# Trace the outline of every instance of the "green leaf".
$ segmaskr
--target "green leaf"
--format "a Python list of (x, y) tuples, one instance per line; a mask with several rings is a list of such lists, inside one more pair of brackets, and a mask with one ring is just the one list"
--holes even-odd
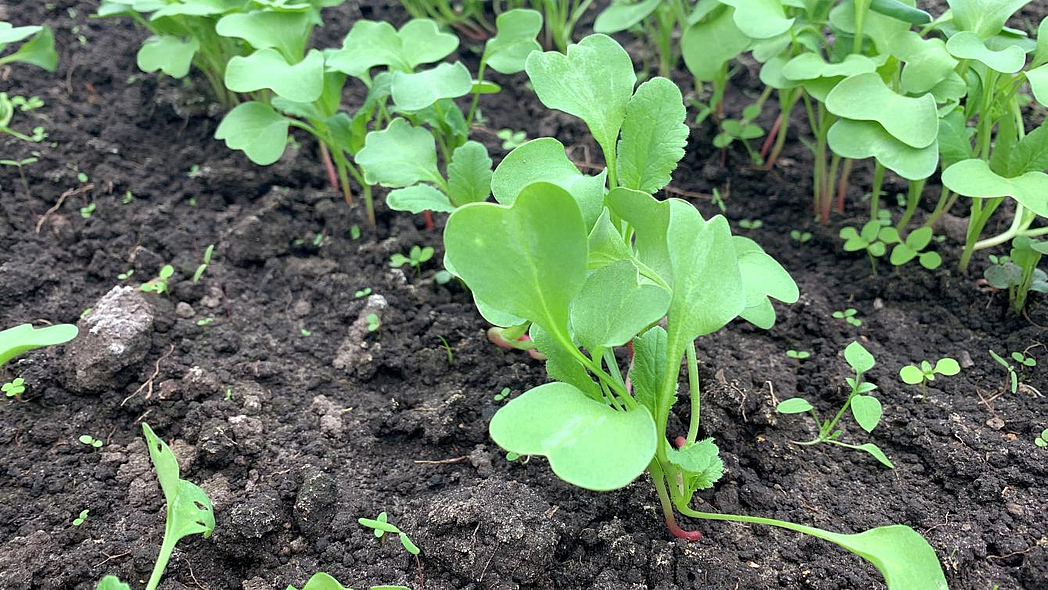
[(961, 369), (959, 364), (955, 359), (949, 358), (943, 358), (943, 359), (938, 360), (934, 368), (934, 372), (946, 376), (951, 376), (959, 374)]
[(643, 473), (654, 455), (657, 440), (655, 424), (648, 409), (642, 406), (632, 411), (620, 412), (590, 398), (577, 388), (565, 383), (550, 383), (530, 390), (499, 409), (490, 422), (489, 430), (493, 440), (505, 450), (523, 455), (543, 455), (548, 457), (552, 470), (564, 481), (583, 488), (598, 491), (612, 490), (626, 486)]
[(905, 244), (898, 244), (893, 249), (889, 260), (892, 265), (896, 266), (900, 266), (905, 264), (914, 258), (918, 255), (918, 251)]
[(879, 422), (883, 412), (881, 403), (876, 397), (863, 395), (857, 395), (852, 399), (851, 406), (852, 413), (856, 421), (865, 431), (870, 432), (876, 427)]
[(8, 22), (0, 21), (0, 50), (4, 49), (5, 45), (26, 39), (40, 32), (44, 27), (32, 25), (16, 27)]
[(75, 325), (67, 324), (61, 324), (39, 328), (35, 328), (30, 324), (23, 324), (0, 331), (0, 367), (17, 356), (29, 351), (45, 347), (63, 344), (72, 340), (78, 335), (78, 329)]
[(933, 232), (932, 227), (924, 226), (911, 232), (906, 238), (906, 245), (918, 251), (922, 250), (930, 243), (933, 236)]
[(987, 39), (1000, 32), (1011, 15), (1027, 4), (1030, 0), (949, 0), (949, 4), (953, 17), (953, 23), (962, 31), (967, 31), (973, 33), (982, 39)]
[(449, 190), (449, 196), (453, 204), (457, 207), (468, 203), (485, 201), (491, 193), (492, 161), (483, 145), (474, 141), (469, 141), (454, 151), (451, 161), (447, 166)]
[(931, 15), (924, 11), (915, 8), (898, 0), (872, 0), (870, 7), (871, 11), (916, 25), (924, 25), (930, 23), (932, 19)]
[(629, 246), (625, 242), (611, 220), (609, 211), (605, 208), (589, 233), (589, 254), (588, 267), (593, 270), (621, 260), (633, 260), (634, 256)]
[(178, 462), (175, 456), (167, 445), (154, 434), (149, 425), (143, 422), (143, 430), (146, 438), (150, 457), (154, 465), (167, 506), (167, 513), (165, 529), (165, 541), (170, 540), (172, 546), (185, 536), (196, 534), (201, 534), (206, 538), (210, 537), (215, 525), (212, 505), (206, 493), (196, 485), (180, 478)]
[(684, 154), (684, 148), (690, 131), (684, 122), (686, 113), (680, 89), (667, 78), (656, 77), (640, 85), (627, 106), (625, 119), (622, 126), (622, 136), (618, 144), (618, 182), (623, 186), (652, 194), (665, 186), (671, 181), (671, 174)]
[(694, 443), (687, 443), (678, 450), (672, 447), (667, 448), (667, 460), (683, 471), (688, 496), (698, 490), (711, 488), (723, 476), (723, 463), (719, 456), (719, 450), (711, 437)]
[(867, 351), (859, 342), (854, 341), (846, 347), (844, 353), (845, 359), (852, 368), (858, 373), (865, 373), (875, 366), (875, 360), (872, 354)]
[(929, 91), (953, 72), (958, 63), (949, 53), (943, 40), (934, 38), (925, 39), (915, 32), (907, 30), (896, 35), (889, 41), (891, 55), (905, 63), (901, 76), (901, 90), (908, 94), (922, 94)]
[(1026, 76), (1029, 82), (1032, 93), (1039, 104), (1043, 106), (1048, 106), (1048, 63), (1026, 71)]
[(606, 35), (594, 34), (583, 39), (580, 43), (569, 46), (566, 55), (556, 52), (535, 52), (529, 55), (525, 69), (540, 100), (547, 108), (559, 110), (582, 119), (605, 154), (613, 154), (619, 132), (625, 118), (627, 105), (632, 95), (636, 79), (631, 58), (618, 43)]
[(491, 191), (497, 201), (504, 205), (512, 205), (520, 192), (527, 186), (536, 182), (547, 182), (557, 185), (569, 193), (576, 200), (587, 228), (592, 227), (603, 208), (606, 179), (606, 170), (595, 176), (583, 175), (567, 156), (563, 145), (554, 138), (539, 138), (525, 143), (510, 152), (496, 168), (491, 179)]
[[(894, 466), (881, 449), (872, 443), (866, 443), (855, 448), (865, 451), (870, 454), (882, 464), (890, 469), (894, 469)], [(939, 566), (937, 560), (929, 563), (921, 563), (924, 567), (924, 571), (918, 575), (922, 582), (932, 578), (934, 576), (933, 563), (936, 568)], [(878, 568), (885, 577), (888, 582), (890, 590), (892, 590), (897, 587), (892, 585), (892, 579), (888, 578), (888, 572), (884, 569), (882, 569), (874, 559), (868, 557)], [(911, 586), (909, 585), (900, 585), (899, 588), (912, 588), (919, 590), (926, 586), (920, 585)], [(943, 581), (941, 588), (948, 588)], [(893, 571), (894, 574), (901, 574), (901, 571)], [(941, 568), (938, 573), (939, 577), (942, 577)], [(935, 559), (934, 552), (932, 550), (932, 558)], [(927, 561), (927, 556), (920, 561)]]
[[(37, 66), (52, 73), (56, 68), (58, 58), (54, 48), (54, 37), (52, 31), (47, 27), (20, 27), (12, 28), (9, 23), (1, 23), (7, 25), (6, 29), (0, 27), (0, 37), (6, 36), (10, 38), (14, 38), (25, 33), (26, 29), (38, 30), (37, 34), (11, 54), (0, 57), (0, 64), (15, 62), (26, 63)], [(0, 50), (6, 41), (0, 40)]]
[(522, 9), (513, 9), (501, 13), (496, 19), (496, 35), (486, 42), (483, 59), (494, 70), (503, 74), (513, 74), (524, 70), (527, 57), (534, 51), (541, 51), (541, 45), (535, 40), (542, 28), (542, 14), (534, 10)]
[(226, 64), (225, 83), (230, 91), (247, 93), (270, 88), (279, 96), (295, 102), (310, 103), (321, 97), (324, 84), (324, 57), (318, 50), (311, 50), (301, 62), (292, 65), (275, 49), (261, 49), (246, 57), (236, 55)]
[(446, 258), (478, 298), (500, 310), (533, 321), (547, 330), (561, 344), (567, 337), (569, 304), (582, 287), (587, 263), (587, 232), (575, 200), (561, 188), (552, 184), (539, 182), (525, 187), (510, 207), (488, 203), (473, 203), (457, 209), (448, 219), (445, 231)]
[(1020, 175), (1027, 172), (1042, 172), (1048, 168), (1048, 125), (1043, 124), (1024, 136), (1018, 143), (1013, 150), (1008, 167), (1012, 175)]
[(919, 180), (930, 177), (936, 170), (939, 160), (939, 145), (934, 141), (924, 148), (915, 148), (895, 138), (877, 122), (842, 119), (832, 125), (828, 134), (829, 145), (833, 152), (842, 157), (859, 160), (873, 157), (884, 166), (908, 180)]
[(536, 324), (532, 324), (529, 334), (537, 350), (546, 357), (546, 370), (549, 377), (554, 380), (570, 384), (580, 390), (589, 397), (602, 403), (604, 402), (603, 392), (577, 358), (560, 345), (556, 343), (551, 335)]
[(365, 146), (356, 156), (356, 162), (364, 171), (366, 181), (370, 184), (378, 184), (389, 187), (406, 187), (421, 182), (431, 182), (438, 185), (443, 184), (444, 180), (437, 166), (436, 145), (432, 134), (423, 127), (414, 127), (404, 119), (399, 118), (393, 120), (385, 130), (368, 132), (365, 141)]
[(734, 20), (739, 29), (747, 36), (754, 39), (766, 39), (778, 36), (788, 31), (795, 20), (787, 17), (779, 0), (721, 0), (722, 3), (731, 6), (735, 9)]
[(654, 284), (640, 282), (637, 268), (629, 261), (618, 261), (603, 267), (589, 274), (582, 288), (571, 302), (570, 310), (572, 327), (576, 338), (590, 352), (626, 344), (642, 330), (657, 322), (665, 315), (670, 303), (670, 292)]
[[(335, 578), (324, 572), (320, 572), (313, 575), (301, 590), (348, 590), (341, 585)], [(288, 586), (288, 590), (297, 590), (292, 586)]]
[(697, 80), (709, 82), (714, 80), (720, 73), (723, 65), (750, 48), (752, 42), (736, 25), (733, 18), (734, 9), (727, 7), (708, 19), (696, 22), (685, 29), (680, 40), (681, 53), (687, 68)]
[(224, 140), (228, 148), (243, 151), (252, 162), (264, 166), (276, 162), (283, 153), (287, 142), (289, 125), (288, 119), (282, 116), (271, 107), (261, 102), (251, 101), (237, 106), (225, 116), (215, 133), (215, 139)]
[(827, 96), (826, 106), (829, 111), (840, 117), (860, 121), (876, 121), (894, 138), (914, 148), (924, 148), (934, 143), (938, 133), (938, 119), (935, 100), (929, 94), (918, 98), (906, 97), (891, 91), (877, 73), (854, 75), (840, 82)]
[(782, 69), (782, 75), (789, 80), (805, 80), (854, 76), (876, 72), (879, 63), (866, 56), (857, 54), (849, 54), (839, 63), (828, 63), (817, 53), (802, 53), (786, 62)]
[(307, 40), (313, 25), (310, 15), (306, 12), (280, 12), (255, 10), (250, 12), (241, 12), (224, 15), (215, 25), (215, 32), (222, 37), (244, 39), (253, 49), (274, 49), (281, 53), (288, 63), (293, 63), (301, 59), (305, 52)]
[(96, 590), (131, 590), (129, 585), (121, 581), (116, 576), (108, 575), (101, 579), (96, 588)]
[(992, 171), (984, 160), (970, 159), (956, 163), (942, 172), (943, 185), (961, 195), (976, 198), (990, 198), (1010, 196), (1038, 215), (1048, 218), (1048, 176), (1042, 172), (1028, 172), (1014, 178), (1005, 178)]
[(434, 68), (417, 73), (394, 72), (392, 80), (392, 99), (398, 108), (405, 111), (419, 111), (442, 99), (456, 98), (470, 93), (473, 85), (472, 77), (468, 69), (460, 61), (453, 64), (443, 63)]
[(791, 304), (798, 300), (799, 292), (796, 284), (784, 268), (770, 256), (765, 253), (755, 241), (741, 236), (733, 236), (733, 242), (746, 295), (746, 307), (740, 315), (744, 319), (763, 329), (770, 329), (774, 324), (775, 314), (768, 297)]
[(437, 189), (427, 184), (416, 184), (408, 187), (395, 189), (389, 193), (386, 199), (386, 204), (391, 210), (406, 211), (414, 214), (418, 214), (424, 211), (443, 212), (453, 212), (456, 207), (451, 203), (446, 195)]
[(661, 326), (655, 326), (633, 340), (633, 361), (628, 373), (636, 400), (653, 412), (656, 410), (656, 401), (664, 381), (667, 353), (667, 333)]
[(613, 0), (613, 2), (599, 14), (594, 22), (593, 29), (596, 33), (610, 34), (623, 31), (639, 23), (650, 15), (659, 5), (662, 0), (643, 0), (636, 2), (617, 0)]
[(921, 266), (929, 270), (933, 270), (942, 265), (942, 257), (937, 252), (926, 252), (921, 254), (918, 259)]
[(906, 383), (912, 385), (920, 384), (925, 380), (925, 376), (923, 372), (919, 367), (913, 365), (909, 365), (903, 367), (900, 371), (900, 378)]
[(776, 407), (777, 412), (785, 414), (794, 414), (807, 412), (813, 409), (813, 407), (808, 401), (803, 398), (789, 398), (780, 402)]
[(415, 19), (408, 21), (398, 32), (389, 23), (361, 20), (356, 22), (344, 40), (342, 50), (333, 53), (326, 62), (329, 67), (355, 77), (361, 77), (374, 67), (385, 65), (396, 71), (411, 72), (419, 65), (439, 61), (456, 50), (460, 41), (455, 35), (441, 32), (434, 21), (427, 19)]
[(975, 60), (998, 72), (1012, 74), (1019, 72), (1025, 63), (1025, 52), (1019, 47), (1012, 45), (999, 50), (995, 50), (988, 48), (983, 40), (974, 33), (967, 31), (961, 31), (950, 38), (945, 46), (950, 54), (960, 59)]
[[(905, 20), (895, 18), (870, 10), (865, 13), (863, 35), (872, 40), (878, 54), (883, 55), (889, 55), (890, 40), (897, 34), (910, 28), (910, 24)], [(855, 33), (855, 2), (839, 2), (830, 12), (830, 23), (839, 35), (843, 34), (849, 37), (854, 37)], [(915, 5), (915, 0), (905, 0), (904, 4), (911, 7)], [(851, 47), (851, 39), (848, 38), (846, 47)], [(838, 43), (837, 47), (842, 49), (842, 44)], [(811, 50), (820, 51), (816, 48)]]
[(938, 145), (941, 157), (941, 165), (943, 170), (959, 161), (972, 158), (973, 154), (970, 138), (964, 115), (962, 109), (956, 109), (939, 119)]
[(194, 57), (199, 48), (199, 41), (193, 37), (186, 41), (174, 36), (151, 36), (143, 44), (137, 54), (137, 65), (143, 72), (154, 72), (159, 70), (175, 78), (181, 78), (187, 75)]

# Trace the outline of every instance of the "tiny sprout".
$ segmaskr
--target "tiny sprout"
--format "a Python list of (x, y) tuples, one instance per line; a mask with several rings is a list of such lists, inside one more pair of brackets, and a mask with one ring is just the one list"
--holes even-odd
[(354, 293), (354, 297), (358, 299), (368, 296), (372, 294), (372, 289), (369, 287), (359, 290)]
[(366, 316), (367, 326), (368, 332), (375, 332), (380, 329), (381, 324), (380, 320), (377, 314), (372, 313)]
[(202, 262), (197, 268), (192, 278), (192, 282), (195, 284), (200, 280), (207, 269), (209, 267), (214, 250), (214, 245), (212, 244), (205, 249)]
[(133, 270), (135, 269), (129, 269), (129, 270), (119, 274), (117, 278), (120, 280), (126, 280), (133, 276), (135, 271)]
[(857, 310), (853, 308), (849, 308), (842, 311), (834, 311), (831, 316), (835, 319), (840, 319), (855, 327), (858, 327), (862, 325), (862, 321), (856, 317), (857, 313)]
[(445, 350), (449, 366), (452, 365), (454, 361), (454, 357), (452, 349), (446, 339), (442, 336), (437, 335), (440, 341), (441, 341), (442, 345)]
[(711, 202), (718, 207), (722, 214), (726, 212), (726, 205), (724, 199), (719, 190), (715, 187), (712, 192)]
[(507, 462), (512, 462), (517, 460), (521, 458), (521, 455), (517, 453), (513, 452), (507, 452), (505, 457)]
[(82, 172), (78, 172), (77, 175), (77, 179), (81, 184), (85, 184), (88, 182), (89, 178), (87, 174)]
[(790, 231), (790, 237), (795, 241), (801, 244), (806, 243), (812, 239), (812, 234), (809, 232), (804, 232), (795, 229)]
[(103, 441), (96, 439), (90, 435), (85, 434), (78, 437), (78, 441), (86, 445), (90, 446), (94, 448), (99, 448), (103, 446)]
[(956, 360), (951, 358), (946, 357), (938, 360), (934, 366), (929, 361), (924, 360), (918, 365), (912, 365), (904, 366), (900, 371), (900, 377), (903, 382), (912, 385), (921, 385), (922, 391), (926, 390), (927, 382), (934, 381), (936, 374), (944, 376), (952, 376), (960, 373), (960, 366)]
[(360, 229), (358, 225), (352, 225), (350, 228), (350, 235), (351, 239), (356, 240), (361, 237), (361, 233)]
[(311, 331), (303, 327), (300, 331), (301, 335), (305, 337), (308, 337), (312, 335)]
[[(1010, 383), (1010, 389), (1011, 393), (1015, 393), (1018, 389), (1019, 379), (1017, 368), (1008, 360), (1000, 356), (992, 350), (988, 352), (994, 360), (1008, 371), (1008, 380)], [(1011, 352), (1011, 358), (1022, 367), (1033, 367), (1037, 364), (1035, 359), (1020, 352)]]
[(197, 321), (196, 324), (197, 326), (204, 327), (210, 324), (214, 321), (214, 317), (206, 317), (208, 318), (203, 318)]
[(786, 351), (786, 355), (790, 358), (800, 360), (804, 360), (810, 358), (811, 353), (807, 351), (799, 351), (790, 349)]
[(390, 267), (399, 268), (407, 264), (411, 266), (415, 269), (416, 273), (420, 271), (421, 265), (432, 258), (434, 254), (434, 248), (428, 246), (423, 248), (417, 245), (411, 248), (407, 257), (399, 253), (393, 254), (390, 259)]
[(324, 241), (325, 237), (323, 233), (318, 233), (320, 234), (315, 235), (312, 242), (313, 246), (317, 248), (321, 247)]
[(763, 226), (763, 222), (757, 218), (757, 220), (743, 219), (738, 222), (739, 226), (745, 229), (752, 230), (758, 229)]
[(406, 550), (413, 555), (420, 555), (420, 550), (410, 539), (407, 535), (394, 525), (388, 522), (387, 514), (383, 511), (374, 519), (359, 518), (358, 523), (366, 527), (373, 529), (374, 536), (384, 542), (384, 534), (388, 532), (399, 535), (401, 543)]
[(497, 137), (502, 140), (502, 150), (512, 150), (523, 144), (527, 139), (525, 131), (519, 131), (515, 132), (507, 128), (503, 128), (496, 133)]
[(80, 315), (80, 319), (82, 319), (88, 316), (93, 310), (93, 308), (89, 307), (83, 310)]
[(439, 285), (444, 285), (450, 282), (454, 277), (451, 272), (445, 270), (441, 270), (434, 274), (434, 282)]
[(202, 175), (201, 168), (200, 164), (192, 164), (187, 174), (187, 178), (194, 179), (199, 177)]
[(0, 387), (0, 391), (3, 391), (7, 397), (13, 397), (20, 401), (21, 399), (21, 395), (25, 392), (26, 388), (24, 384), (25, 382), (23, 378), (19, 377), (9, 382), (5, 383)]
[(231, 387), (227, 387), (227, 388), (223, 397), (224, 401), (231, 401), (233, 392)]
[(90, 203), (89, 205), (80, 208), (80, 214), (82, 218), (87, 219), (91, 218), (97, 207), (97, 203)]
[(1044, 448), (1048, 448), (1048, 428), (1045, 428), (1035, 440), (1036, 447)]
[(79, 526), (83, 524), (86, 520), (90, 510), (87, 509), (80, 511), (80, 512), (77, 518), (72, 521), (73, 526)]
[(134, 198), (133, 194), (131, 190), (127, 190), (124, 195), (122, 201), (122, 203), (126, 205), (131, 203), (132, 202)]
[(511, 389), (505, 386), (499, 393), (494, 395), (494, 401), (500, 402), (508, 398), (511, 393)]
[(160, 271), (158, 276), (146, 283), (143, 283), (140, 288), (144, 292), (154, 292), (158, 294), (163, 294), (168, 292), (168, 281), (174, 273), (174, 268), (170, 265), (165, 265)]

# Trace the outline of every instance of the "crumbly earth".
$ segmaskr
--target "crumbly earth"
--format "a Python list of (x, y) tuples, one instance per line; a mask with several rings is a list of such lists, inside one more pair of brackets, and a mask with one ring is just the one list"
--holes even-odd
[[(690, 521), (705, 533), (700, 543), (677, 541), (664, 528), (651, 483), (644, 478), (616, 493), (591, 493), (561, 483), (541, 458), (510, 463), (486, 435), (486, 423), (501, 404), (493, 396), (507, 386), (515, 395), (545, 381), (543, 368), (525, 355), (492, 347), (464, 289), (433, 282), (442, 255), (440, 231), (424, 231), (421, 219), (379, 208), (377, 236), (369, 235), (360, 206), (349, 208), (328, 186), (314, 146), (306, 137), (276, 165), (261, 169), (211, 138), (221, 115), (203, 99), (203, 86), (140, 73), (133, 56), (145, 34), (124, 20), (91, 20), (96, 1), (8, 2), (6, 16), (17, 25), (44, 22), (55, 29), (62, 61), (55, 74), (20, 66), (1, 71), (7, 93), (41, 96), (47, 106), (17, 119), (16, 127), (45, 126), (50, 140), (40, 146), (0, 138), (3, 158), (40, 158), (23, 169), (0, 168), (0, 325), (74, 321), (119, 285), (137, 287), (170, 263), (176, 268), (169, 295), (111, 296), (99, 314), (133, 314), (138, 322), (116, 369), (71, 346), (30, 353), (5, 370), (30, 385), (24, 400), (0, 402), (0, 589), (87, 590), (108, 572), (142, 587), (163, 533), (164, 507), (139, 427), (145, 420), (173, 447), (186, 478), (201, 485), (213, 499), (217, 525), (212, 539), (187, 538), (176, 551), (161, 589), (284, 589), (323, 569), (351, 587), (397, 583), (420, 589), (762, 589), (835, 590), (884, 587), (876, 571), (851, 554), (817, 540), (759, 526)], [(797, 118), (784, 156), (770, 173), (752, 167), (743, 149), (714, 150), (710, 122), (695, 127), (672, 187), (710, 216), (720, 211), (705, 195), (719, 189), (729, 220), (781, 261), (801, 286), (800, 303), (778, 307), (780, 322), (767, 332), (738, 323), (700, 341), (704, 435), (715, 436), (725, 460), (725, 478), (697, 501), (704, 509), (782, 518), (850, 533), (893, 522), (908, 524), (928, 538), (956, 590), (1048, 588), (1048, 454), (1032, 441), (1047, 426), (1048, 304), (1035, 295), (1026, 318), (1008, 314), (1006, 297), (979, 287), (984, 255), (966, 278), (954, 269), (960, 246), (952, 236), (936, 246), (947, 262), (940, 270), (880, 265), (875, 277), (866, 258), (841, 252), (838, 228), (863, 221), (870, 170), (856, 167), (843, 214), (824, 227), (810, 221), (810, 154), (797, 139)], [(884, 405), (884, 423), (869, 436), (845, 421), (844, 439), (876, 442), (897, 465), (888, 471), (866, 455), (833, 446), (797, 447), (813, 433), (807, 417), (775, 415), (775, 401), (803, 394), (823, 413), (835, 411), (844, 397), (842, 348), (859, 339), (878, 359), (870, 376)], [(506, 127), (559, 138), (581, 164), (600, 159), (579, 121), (543, 109), (519, 77), (499, 78), (506, 91), (481, 103), (487, 126), (474, 132), (499, 160), (504, 154), (492, 131)], [(351, 3), (330, 11), (318, 45), (334, 46), (356, 18), (407, 18), (395, 2)], [(921, 391), (897, 378), (902, 365), (943, 356), (960, 359), (964, 370)], [(383, 545), (355, 521), (383, 510), (423, 548), (418, 561), (391, 539)], [(987, 353), (1027, 351), (1043, 362), (1022, 372), (1023, 388), (1002, 395), (1006, 374)], [(755, 97), (757, 67), (745, 61), (734, 78), (727, 111), (736, 114)], [(420, 273), (388, 267), (389, 256), (417, 244), (438, 249)], [(210, 243), (215, 257), (198, 284), (190, 279)], [(848, 307), (858, 309), (858, 328), (830, 316)], [(686, 403), (680, 403), (670, 430), (686, 429)], [(741, 219), (762, 219), (763, 228), (747, 231), (736, 225)], [(790, 239), (791, 228), (813, 233), (803, 246)], [(83, 433), (105, 441), (98, 450), (77, 441)], [(1023, 16), (1036, 23), (1046, 10), (1030, 4)], [(803, 363), (786, 357), (787, 348), (812, 352)], [(382, 317), (377, 333), (365, 329), (370, 312)], [(934, 178), (926, 190), (925, 208), (939, 195)], [(644, 55), (637, 41), (624, 37), (635, 57)], [(464, 43), (462, 57), (475, 63), (474, 48)], [(71, 522), (84, 508), (91, 511), (82, 526)], [(759, 121), (767, 128), (775, 114), (768, 107)], [(360, 88), (346, 94), (350, 105), (359, 103)]]

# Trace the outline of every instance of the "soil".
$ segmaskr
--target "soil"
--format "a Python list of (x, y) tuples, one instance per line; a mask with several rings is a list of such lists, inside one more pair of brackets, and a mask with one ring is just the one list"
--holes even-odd
[[(108, 572), (141, 587), (152, 566), (163, 533), (164, 507), (138, 424), (145, 421), (173, 446), (185, 477), (205, 488), (214, 503), (217, 526), (209, 541), (194, 535), (179, 543), (161, 589), (281, 589), (326, 570), (348, 586), (401, 583), (420, 590), (520, 588), (706, 590), (883, 588), (878, 572), (854, 556), (820, 541), (765, 527), (697, 521), (703, 540), (689, 544), (667, 534), (651, 482), (643, 478), (617, 493), (591, 493), (558, 481), (542, 458), (510, 463), (485, 433), (503, 387), (518, 394), (545, 381), (543, 367), (528, 356), (491, 347), (467, 292), (454, 284), (437, 285), (442, 234), (423, 229), (423, 220), (378, 206), (378, 235), (369, 235), (360, 205), (349, 209), (329, 186), (313, 145), (305, 139), (274, 166), (259, 168), (211, 138), (221, 115), (203, 99), (203, 87), (140, 73), (133, 57), (145, 34), (122, 19), (91, 20), (96, 1), (8, 2), (6, 17), (15, 24), (45, 23), (55, 29), (61, 62), (55, 74), (20, 66), (2, 72), (7, 93), (42, 96), (47, 106), (20, 117), (15, 126), (44, 126), (51, 137), (42, 145), (0, 139), (4, 158), (39, 157), (23, 170), (0, 168), (0, 324), (76, 322), (116, 285), (140, 286), (170, 262), (176, 269), (169, 295), (142, 294), (151, 320), (139, 358), (111, 376), (101, 394), (78, 389), (72, 347), (35, 351), (5, 369), (30, 385), (24, 400), (0, 402), (0, 589), (87, 590)], [(719, 189), (729, 220), (762, 219), (763, 228), (745, 231), (790, 270), (803, 295), (768, 332), (738, 322), (698, 342), (704, 398), (703, 434), (717, 437), (727, 471), (720, 483), (695, 501), (703, 509), (781, 518), (845, 532), (902, 522), (927, 536), (954, 589), (1048, 589), (1048, 454), (1032, 441), (1047, 424), (1048, 302), (1035, 295), (1025, 318), (1007, 313), (1007, 297), (978, 285), (986, 256), (978, 256), (967, 278), (954, 269), (961, 246), (952, 238), (935, 246), (947, 262), (939, 270), (881, 265), (875, 277), (866, 258), (841, 252), (838, 228), (863, 222), (870, 171), (857, 166), (843, 213), (825, 227), (810, 220), (810, 154), (796, 138), (799, 119), (781, 161), (770, 173), (752, 167), (743, 149), (715, 150), (710, 122), (693, 128), (688, 155), (674, 175), (674, 194), (689, 196), (706, 216), (720, 212), (707, 195)], [(883, 424), (870, 435), (845, 422), (844, 439), (878, 444), (897, 466), (889, 471), (864, 454), (828, 446), (803, 447), (789, 442), (812, 437), (810, 419), (774, 414), (775, 401), (803, 394), (824, 414), (840, 407), (847, 367), (839, 351), (859, 339), (878, 359), (870, 374), (885, 408)], [(508, 127), (560, 139), (583, 164), (599, 153), (578, 120), (544, 110), (519, 77), (499, 78), (507, 91), (481, 102), (487, 128), (474, 131), (499, 160), (505, 153), (490, 130)], [(334, 46), (356, 18), (407, 19), (397, 3), (350, 3), (329, 11), (317, 45)], [(937, 380), (924, 392), (898, 380), (902, 365), (947, 355), (962, 361), (962, 374)], [(381, 544), (355, 520), (384, 510), (423, 550), (417, 562), (393, 539)], [(987, 350), (1026, 351), (1043, 362), (1023, 371), (1020, 391), (1002, 393), (1007, 375)], [(755, 66), (744, 64), (734, 77), (727, 112), (738, 113), (758, 88)], [(417, 244), (438, 252), (419, 272), (388, 267), (389, 256)], [(198, 284), (190, 279), (210, 243), (216, 255)], [(830, 317), (844, 308), (858, 309), (860, 328)], [(813, 233), (803, 246), (789, 238), (791, 228)], [(77, 441), (83, 433), (105, 441), (99, 450)], [(786, 358), (787, 348), (812, 352), (805, 362)], [(930, 210), (939, 189), (932, 180), (923, 205)], [(670, 430), (686, 430), (684, 402)], [(379, 331), (364, 328), (369, 313), (382, 317)], [(84, 508), (91, 512), (80, 527), (71, 522)], [(760, 121), (767, 129), (776, 114), (767, 109)], [(1033, 23), (1047, 11), (1033, 7)], [(477, 59), (465, 43), (463, 59)]]

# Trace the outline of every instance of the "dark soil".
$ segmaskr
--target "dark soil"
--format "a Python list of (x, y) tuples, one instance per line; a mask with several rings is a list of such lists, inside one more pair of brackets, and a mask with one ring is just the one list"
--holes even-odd
[[(353, 587), (399, 582), (421, 590), (526, 588), (703, 590), (882, 588), (879, 574), (856, 557), (820, 541), (762, 527), (694, 521), (706, 534), (697, 544), (673, 539), (663, 524), (648, 480), (609, 494), (590, 493), (559, 482), (540, 458), (510, 464), (485, 433), (488, 420), (501, 404), (492, 397), (506, 386), (517, 394), (544, 381), (543, 367), (523, 354), (492, 348), (466, 291), (433, 282), (441, 254), (440, 232), (423, 231), (421, 220), (379, 208), (378, 237), (350, 238), (353, 224), (365, 228), (361, 207), (349, 209), (330, 188), (309, 140), (272, 167), (257, 167), (211, 138), (219, 118), (197, 87), (139, 72), (133, 56), (145, 34), (123, 20), (90, 20), (97, 2), (58, 0), (52, 10), (41, 2), (8, 2), (5, 13), (14, 24), (46, 23), (56, 30), (61, 60), (56, 74), (18, 66), (1, 72), (8, 93), (42, 96), (47, 106), (22, 117), (17, 127), (43, 125), (51, 137), (43, 146), (0, 139), (3, 158), (24, 158), (39, 149), (39, 162), (24, 168), (28, 191), (15, 168), (0, 168), (0, 324), (74, 322), (116, 285), (141, 285), (168, 262), (177, 268), (170, 295), (144, 295), (154, 322), (140, 361), (121, 371), (99, 395), (75, 392), (69, 347), (32, 352), (5, 370), (31, 386), (24, 400), (0, 402), (0, 589), (88, 589), (107, 572), (141, 586), (151, 568), (163, 533), (164, 507), (138, 424), (146, 420), (180, 457), (183, 477), (201, 485), (213, 499), (217, 525), (211, 540), (191, 536), (179, 545), (161, 589), (283, 589), (322, 569)], [(908, 524), (928, 537), (954, 589), (1048, 589), (1048, 454), (1032, 442), (1047, 424), (1048, 304), (1034, 296), (1027, 318), (1007, 314), (1007, 298), (977, 285), (986, 257), (978, 256), (970, 277), (954, 270), (960, 247), (953, 239), (937, 246), (947, 263), (938, 271), (882, 265), (874, 278), (867, 259), (841, 252), (838, 228), (863, 221), (869, 170), (855, 170), (846, 212), (824, 227), (810, 221), (810, 153), (794, 139), (773, 172), (754, 169), (743, 150), (716, 151), (709, 122), (693, 130), (688, 155), (675, 175), (677, 194), (724, 194), (729, 220), (762, 219), (763, 228), (747, 232), (788, 268), (803, 294), (767, 333), (738, 322), (701, 341), (705, 434), (715, 436), (725, 458), (726, 476), (700, 503), (705, 509), (782, 518), (849, 533), (891, 523)], [(866, 455), (837, 447), (793, 445), (813, 434), (810, 420), (773, 413), (776, 400), (803, 394), (825, 414), (840, 406), (846, 366), (838, 351), (857, 338), (874, 353), (885, 422), (869, 436), (845, 422), (845, 439), (879, 444), (897, 466), (888, 471)], [(481, 102), (489, 130), (507, 127), (559, 138), (581, 163), (598, 153), (579, 121), (543, 109), (518, 76), (504, 79), (506, 92)], [(406, 19), (398, 6), (386, 2), (331, 10), (320, 45), (335, 45), (357, 17)], [(960, 375), (938, 380), (924, 393), (897, 378), (903, 364), (954, 356), (966, 367)], [(384, 510), (423, 548), (417, 563), (395, 541), (382, 545), (355, 520)], [(987, 350), (1028, 352), (1043, 362), (1023, 372), (1020, 392), (1002, 394), (1006, 375)], [(418, 244), (438, 249), (419, 274), (388, 268), (389, 256)], [(743, 67), (734, 78), (728, 112), (738, 113), (756, 84), (756, 67)], [(215, 244), (215, 259), (197, 285), (190, 278), (208, 244)], [(830, 313), (855, 307), (864, 324), (855, 329)], [(812, 241), (800, 246), (787, 235), (794, 228), (813, 232)], [(381, 330), (367, 334), (364, 315), (379, 313)], [(81, 433), (104, 440), (101, 450), (77, 442)], [(785, 357), (787, 348), (812, 352), (803, 363)], [(502, 157), (492, 132), (474, 133)], [(686, 430), (685, 402), (670, 429)], [(708, 216), (719, 211), (707, 198), (694, 202)], [(939, 189), (931, 181), (924, 199), (929, 210)], [(71, 522), (83, 508), (91, 513), (80, 527)], [(365, 286), (382, 298), (354, 297)], [(79, 212), (91, 202), (98, 207), (88, 219)]]

